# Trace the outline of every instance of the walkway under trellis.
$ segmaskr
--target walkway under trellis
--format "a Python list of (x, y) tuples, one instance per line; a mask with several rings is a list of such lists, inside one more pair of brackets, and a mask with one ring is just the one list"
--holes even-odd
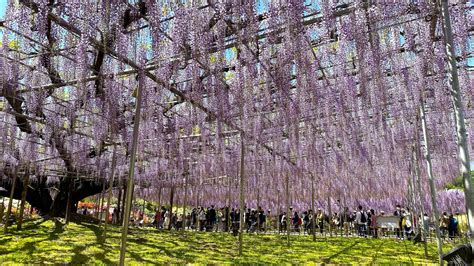
[[(100, 193), (101, 205), (109, 206), (113, 187), (120, 187), (118, 196), (123, 208), (124, 222), (120, 263), (124, 263), (127, 233), (133, 195), (161, 202), (161, 198), (173, 198), (180, 192), (178, 205), (189, 206), (221, 202), (241, 208), (241, 227), (245, 204), (277, 208), (298, 207), (316, 209), (316, 202), (331, 206), (331, 201), (359, 202), (379, 208), (393, 206), (401, 199), (410, 203), (418, 214), (430, 211), (438, 222), (438, 204), (442, 210), (466, 205), (472, 241), (474, 201), (468, 147), (474, 138), (466, 133), (472, 124), (472, 48), (466, 40), (472, 40), (473, 28), (467, 28), (468, 17), (473, 11), (472, 4), (435, 1), (427, 3), (377, 3), (370, 1), (347, 1), (336, 4), (319, 1), (278, 3), (259, 1), (217, 3), (213, 1), (177, 4), (167, 4), (152, 0), (117, 3), (107, 0), (96, 3), (20, 0), (17, 5), (11, 1), (5, 20), (0, 23), (3, 30), (1, 77), (2, 153), (0, 195), (27, 201), (45, 216), (64, 217), (76, 209), (78, 200)], [(436, 197), (437, 192), (459, 175), (463, 177), (464, 198)], [(242, 248), (242, 231), (240, 227), (240, 252)]]

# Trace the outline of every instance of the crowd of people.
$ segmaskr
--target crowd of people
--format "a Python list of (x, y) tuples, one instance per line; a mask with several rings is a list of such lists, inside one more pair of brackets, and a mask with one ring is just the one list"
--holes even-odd
[[(246, 208), (243, 219), (245, 231), (249, 233), (262, 232), (275, 232), (284, 233), (288, 230), (293, 233), (304, 234), (312, 234), (312, 229), (321, 234), (334, 233), (349, 236), (370, 237), (393, 236), (399, 239), (412, 239), (418, 231), (423, 230), (429, 234), (434, 227), (432, 219), (426, 214), (414, 216), (409, 208), (403, 208), (398, 204), (393, 213), (386, 215), (382, 210), (378, 213), (373, 209), (364, 210), (363, 206), (359, 206), (351, 212), (347, 206), (340, 212), (328, 214), (321, 209), (298, 212), (290, 208), (290, 215), (287, 219), (287, 212), (283, 211), (275, 215), (269, 210), (263, 210), (261, 206), (256, 209)], [(161, 229), (182, 229), (204, 231), (238, 231), (240, 227), (240, 209), (227, 207), (219, 208), (211, 206), (207, 208), (203, 207), (194, 208), (184, 216), (182, 213), (173, 213), (168, 209), (163, 207), (155, 213), (152, 225)], [(442, 236), (452, 239), (459, 235), (458, 222), (456, 216), (444, 212), (440, 219), (439, 224)], [(382, 226), (378, 225), (378, 219), (385, 216), (395, 217), (397, 226)]]
[[(361, 205), (351, 211), (348, 207), (342, 208), (340, 212), (329, 214), (320, 208), (315, 211), (311, 210), (306, 210), (299, 212), (289, 208), (289, 217), (286, 211), (281, 211), (275, 214), (269, 210), (265, 210), (261, 207), (254, 208), (246, 208), (243, 217), (243, 228), (247, 233), (264, 232), (276, 232), (282, 234), (288, 230), (294, 234), (312, 234), (313, 230), (319, 234), (338, 234), (348, 236), (370, 237), (374, 238), (392, 236), (402, 240), (405, 239), (410, 240), (414, 238), (417, 233), (423, 231), (430, 235), (435, 227), (432, 219), (426, 214), (415, 216), (408, 207), (406, 209), (397, 204), (393, 213), (386, 214), (382, 211), (378, 212), (373, 209), (365, 209)], [(175, 209), (173, 213), (169, 208), (163, 207), (156, 211), (153, 217), (149, 217), (142, 211), (137, 211), (132, 215), (131, 222), (133, 226), (153, 226), (159, 229), (173, 229), (178, 230), (183, 229), (201, 231), (220, 231), (227, 232), (231, 231), (237, 234), (240, 228), (240, 209), (227, 207), (217, 208), (213, 205), (209, 207), (201, 207), (193, 208), (184, 215), (181, 211)], [(459, 235), (459, 227), (457, 218), (452, 214), (445, 212), (441, 216), (439, 222), (440, 231), (443, 237), (452, 239)], [(110, 216), (111, 222), (116, 224), (120, 222), (119, 212), (116, 207)], [(377, 221), (383, 217), (390, 217), (391, 224), (385, 224)], [(86, 208), (83, 208), (77, 211), (86, 215), (93, 213)]]
[[(320, 234), (334, 233), (349, 236), (369, 237), (392, 236), (402, 239), (412, 239), (420, 229), (429, 234), (434, 228), (433, 220), (426, 214), (414, 216), (409, 208), (403, 208), (396, 204), (395, 211), (387, 216), (382, 210), (378, 213), (373, 209), (365, 209), (361, 205), (352, 211), (347, 207), (343, 208), (341, 212), (336, 212), (328, 214), (320, 208), (313, 212), (313, 210), (306, 210), (301, 212), (295, 211), (290, 207), (290, 217), (284, 210), (275, 215), (271, 210), (264, 211), (261, 206), (256, 209), (246, 208), (243, 217), (244, 229), (247, 233), (264, 232), (273, 232), (284, 233), (288, 230), (293, 233), (302, 234), (312, 234), (313, 229)], [(131, 219), (132, 226), (153, 226), (159, 229), (181, 229), (203, 231), (221, 231), (226, 232), (230, 231), (237, 233), (240, 227), (240, 209), (227, 207), (217, 208), (213, 205), (207, 208), (203, 207), (192, 208), (184, 217), (183, 212), (173, 212), (168, 208), (162, 207), (150, 218), (142, 211), (135, 212)], [(460, 235), (458, 218), (454, 215), (443, 212), (439, 221), (439, 226), (442, 237), (452, 239)], [(380, 226), (378, 219), (385, 216), (396, 217), (397, 226)], [(119, 210), (115, 207), (109, 219), (115, 224), (120, 224)], [(95, 215), (94, 210), (83, 206), (77, 212), (84, 215)], [(0, 205), (0, 214), (4, 213), (4, 206)]]

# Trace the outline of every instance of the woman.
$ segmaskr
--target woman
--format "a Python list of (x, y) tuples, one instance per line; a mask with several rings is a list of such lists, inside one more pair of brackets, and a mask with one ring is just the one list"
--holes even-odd
[(199, 207), (198, 214), (199, 226), (198, 226), (200, 231), (203, 231), (205, 227), (206, 223), (206, 212), (203, 207)]
[(317, 224), (320, 230), (320, 233), (323, 234), (324, 230), (324, 222), (325, 216), (321, 209), (319, 208), (317, 212), (316, 218)]
[(442, 237), (444, 238), (448, 230), (449, 220), (449, 218), (446, 212), (443, 212), (443, 214), (441, 218), (440, 219), (440, 231), (441, 229)]
[(372, 209), (370, 210), (371, 218), (369, 228), (371, 229), (369, 229), (373, 237), (373, 238), (377, 238), (378, 236), (377, 220), (377, 216), (374, 209)]
[(169, 228), (170, 222), (170, 215), (168, 210), (167, 209), (164, 215), (164, 219), (163, 228), (165, 229)]
[(402, 213), (404, 221), (403, 227), (404, 229), (404, 233), (407, 239), (410, 240), (413, 233), (412, 226), (412, 216), (408, 207), (405, 211), (404, 209)]

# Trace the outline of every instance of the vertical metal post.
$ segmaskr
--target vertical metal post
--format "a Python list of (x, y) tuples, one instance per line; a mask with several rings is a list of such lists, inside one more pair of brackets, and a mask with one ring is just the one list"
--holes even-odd
[(460, 162), (460, 171), (463, 178), (466, 210), (468, 220), (469, 232), (469, 239), (474, 253), (474, 194), (473, 179), (471, 175), (470, 162), (467, 140), (463, 106), (460, 89), (454, 47), (451, 23), (447, 0), (441, 0), (441, 9), (443, 20), (443, 29), (446, 48), (445, 52), (448, 60), (448, 77), (451, 88), (450, 92), (451, 94), (454, 110), (454, 114), (456, 125), (458, 152), (458, 158)]
[(437, 205), (436, 194), (436, 189), (435, 185), (431, 159), (429, 140), (424, 107), (424, 103), (421, 102), (420, 110), (424, 142), (425, 146), (425, 158), (426, 156), (428, 174), (432, 206), (435, 218), (435, 222), (437, 241), (439, 260), (440, 266), (443, 263), (441, 257), (443, 253), (441, 236), (439, 226), (439, 213)]
[(188, 172), (185, 172), (184, 175), (185, 175), (184, 180), (185, 178), (184, 191), (184, 196), (183, 209), (182, 230), (185, 231), (186, 223), (187, 219), (186, 218), (186, 211), (188, 188), (187, 186)]
[(313, 241), (316, 241), (316, 227), (315, 222), (316, 224), (315, 213), (316, 215), (315, 208), (314, 204), (315, 200), (314, 181), (314, 177), (315, 176), (311, 175), (311, 206), (312, 212), (311, 223), (312, 229), (311, 227)]
[(138, 143), (138, 135), (139, 129), (141, 108), (142, 94), (144, 88), (143, 79), (144, 77), (143, 70), (139, 69), (139, 84), (137, 90), (138, 90), (136, 102), (136, 109), (134, 119), (134, 124), (131, 155), (130, 156), (129, 173), (127, 185), (126, 198), (125, 205), (123, 226), (122, 230), (121, 245), (119, 265), (123, 266), (125, 262), (126, 243), (130, 218), (132, 199), (133, 182), (135, 167), (136, 154)]
[(425, 212), (423, 202), (421, 188), (421, 184), (420, 171), (418, 159), (418, 154), (416, 149), (416, 145), (414, 145), (413, 148), (413, 162), (414, 168), (413, 166), (415, 180), (415, 184), (417, 197), (415, 197), (414, 201), (419, 203), (420, 208), (419, 209), (420, 215), (420, 219), (419, 224), (421, 224), (421, 230), (418, 231), (422, 233), (422, 237), (424, 244), (424, 250), (425, 258), (428, 258), (427, 240), (427, 233), (429, 233), (425, 231), (424, 220), (424, 216)]
[(245, 169), (244, 165), (245, 151), (243, 136), (241, 133), (241, 146), (240, 167), (240, 218), (239, 239), (239, 256), (242, 256), (243, 242), (244, 219), (244, 211), (245, 213), (244, 204), (244, 179), (245, 174), (244, 169)]
[(11, 189), (9, 201), (5, 219), (5, 224), (4, 228), (5, 234), (8, 230), (8, 221), (10, 217), (12, 208), (14, 191), (15, 191), (17, 180), (17, 175), (18, 167), (20, 166), (16, 166), (14, 172), (13, 185), (12, 183)]
[(290, 202), (289, 183), (289, 173), (286, 173), (285, 178), (286, 199), (287, 211), (286, 220), (287, 238), (287, 246), (290, 246), (290, 228), (291, 230), (290, 217), (291, 213), (290, 212)]
[(24, 214), (25, 204), (27, 193), (29, 181), (29, 166), (28, 164), (23, 180), (23, 189), (21, 197), (21, 201), (19, 215), (17, 226), (17, 229), (21, 229), (22, 228), (23, 218)]
[(103, 237), (104, 241), (106, 240), (107, 228), (109, 215), (110, 203), (112, 196), (114, 178), (116, 163), (116, 144), (114, 143), (112, 158), (111, 170), (109, 178), (109, 184), (106, 208), (106, 215), (104, 225), (104, 232)]
[(332, 217), (331, 219), (332, 215), (331, 204), (330, 196), (328, 194), (328, 210), (329, 214), (328, 215), (329, 219), (328, 228), (329, 232), (329, 236), (332, 237)]

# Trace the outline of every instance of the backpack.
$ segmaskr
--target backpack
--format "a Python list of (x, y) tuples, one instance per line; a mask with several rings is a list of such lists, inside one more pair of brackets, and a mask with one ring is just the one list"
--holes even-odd
[(301, 225), (302, 223), (302, 222), (301, 218), (298, 218), (298, 225)]
[(361, 223), (366, 223), (367, 221), (367, 216), (365, 212), (361, 211), (360, 214), (361, 212), (361, 220), (360, 218)]

